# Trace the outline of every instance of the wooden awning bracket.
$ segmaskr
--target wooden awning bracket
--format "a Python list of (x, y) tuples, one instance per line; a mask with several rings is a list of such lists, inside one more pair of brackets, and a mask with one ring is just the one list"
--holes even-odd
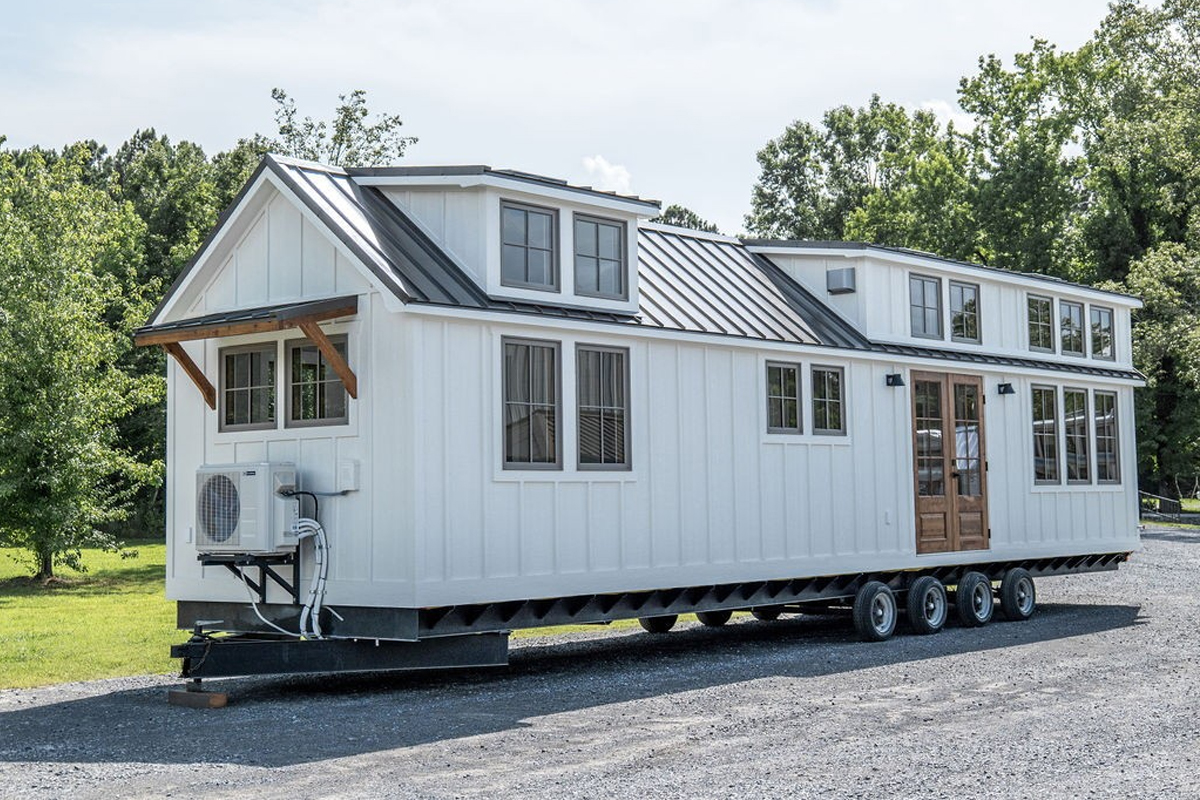
[(351, 398), (357, 399), (358, 392), (356, 375), (328, 337), (324, 333), (315, 319), (303, 319), (299, 321), (299, 326), (305, 334), (317, 347), (341, 380), (347, 392)]
[(175, 358), (200, 391), (206, 403), (210, 409), (216, 410), (216, 389), (180, 344), (176, 342), (162, 344), (163, 349), (169, 354)]

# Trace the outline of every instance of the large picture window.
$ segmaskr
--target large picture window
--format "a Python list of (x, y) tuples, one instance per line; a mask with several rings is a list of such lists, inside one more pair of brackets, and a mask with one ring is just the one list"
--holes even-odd
[(1094, 395), (1094, 406), (1093, 410), (1094, 420), (1097, 479), (1098, 483), (1120, 483), (1118, 452), (1117, 401), (1116, 393), (1096, 391)]
[(276, 426), (276, 367), (277, 345), (273, 342), (263, 345), (224, 348), (220, 352), (220, 429), (224, 431), (265, 429)]
[(1053, 313), (1053, 299), (1045, 297), (1031, 295), (1027, 297), (1029, 345), (1031, 350), (1050, 352), (1054, 352), (1055, 348)]
[(1057, 394), (1055, 388), (1034, 386), (1032, 390), (1032, 401), (1033, 453), (1035, 482), (1045, 484), (1060, 482), (1058, 449), (1057, 414)]
[(844, 372), (840, 367), (813, 366), (812, 374), (813, 433), (818, 434), (831, 434), (836, 435), (845, 434), (846, 430), (844, 399)]
[(519, 468), (556, 468), (561, 466), (561, 445), (558, 428), (560, 387), (558, 347), (555, 343), (518, 340), (503, 340), (503, 407), (504, 429), (504, 466)]
[(556, 263), (557, 215), (553, 210), (504, 201), (501, 205), (501, 283), (506, 286), (544, 290), (557, 290), (558, 284)]
[(951, 281), (949, 285), (950, 297), (950, 307), (951, 337), (953, 341), (980, 344), (979, 295), (979, 286)]
[(942, 318), (941, 281), (937, 278), (933, 278), (910, 274), (910, 304), (911, 332), (914, 337), (943, 339)]
[(1093, 358), (1111, 360), (1115, 359), (1113, 325), (1113, 311), (1108, 308), (1092, 306), (1090, 312), (1091, 353)]
[(1064, 301), (1059, 301), (1061, 332), (1061, 352), (1065, 354), (1084, 355), (1083, 317), (1083, 304)]
[(798, 434), (802, 432), (800, 416), (800, 366), (795, 364), (768, 362), (766, 368), (766, 376), (768, 427), (768, 433), (779, 433)]
[(1064, 424), (1066, 443), (1066, 469), (1068, 483), (1090, 483), (1089, 420), (1087, 405), (1087, 393), (1084, 389), (1068, 389), (1063, 391), (1064, 407)]
[(627, 350), (587, 346), (579, 346), (577, 353), (577, 383), (579, 458), (579, 469), (624, 469), (629, 467), (629, 407)]
[[(316, 425), (342, 424), (348, 421), (348, 395), (341, 380), (332, 366), (315, 344), (307, 340), (296, 340), (287, 343), (288, 382), (288, 427), (298, 427)], [(347, 355), (346, 336), (336, 336), (329, 339), (344, 360)]]
[(575, 294), (622, 300), (626, 295), (625, 225), (621, 223), (577, 215), (574, 220)]

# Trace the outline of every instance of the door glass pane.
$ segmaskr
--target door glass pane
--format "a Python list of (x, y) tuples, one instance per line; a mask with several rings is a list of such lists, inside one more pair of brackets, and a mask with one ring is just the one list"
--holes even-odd
[(922, 496), (945, 496), (944, 474), (943, 415), (941, 397), (941, 382), (916, 380), (914, 384), (916, 439), (916, 458), (918, 494)]
[(953, 384), (955, 412), (955, 466), (957, 490), (958, 496), (980, 496), (982, 492), (982, 467), (980, 433), (980, 420), (978, 387), (972, 384), (962, 384)]

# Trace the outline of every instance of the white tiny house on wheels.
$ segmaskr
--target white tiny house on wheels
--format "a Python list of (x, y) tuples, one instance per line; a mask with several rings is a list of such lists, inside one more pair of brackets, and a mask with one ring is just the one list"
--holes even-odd
[[(1131, 361), (1130, 296), (900, 249), (850, 243), (743, 240), (649, 223), (658, 204), (523, 173), (477, 166), (343, 169), (268, 156), (136, 338), (168, 349), (168, 596), (178, 602), (180, 627), (204, 629), (178, 652), (189, 675), (502, 661), (509, 628), (637, 617), (656, 630), (688, 610), (717, 625), (739, 608), (768, 619), (805, 604), (850, 604), (865, 638), (886, 638), (903, 608), (917, 630), (937, 630), (952, 605), (972, 625), (990, 619), (994, 592), (1010, 618), (1032, 613), (1035, 576), (1113, 569), (1137, 547), (1133, 388), (1142, 382)], [(246, 648), (222, 661), (204, 631), (236, 631)], [(366, 659), (355, 640), (386, 644), (391, 662)]]

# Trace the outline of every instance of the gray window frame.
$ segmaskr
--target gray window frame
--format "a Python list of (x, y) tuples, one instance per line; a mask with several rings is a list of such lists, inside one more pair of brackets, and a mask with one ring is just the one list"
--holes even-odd
[[(1111, 361), (1116, 361), (1115, 322), (1116, 317), (1114, 308), (1104, 306), (1090, 305), (1088, 311), (1088, 331), (1089, 351), (1092, 359)], [(1095, 348), (1094, 329), (1091, 322), (1092, 315), (1099, 312), (1108, 313), (1108, 319), (1109, 355), (1098, 355)]]
[[(803, 435), (803, 388), (802, 384), (803, 370), (801, 363), (775, 360), (769, 360), (764, 363), (764, 386), (766, 421), (766, 430), (768, 434)], [(771, 399), (787, 400), (792, 399), (784, 395), (772, 395), (770, 389), (770, 371), (772, 367), (795, 370), (795, 377), (796, 395), (794, 399), (796, 406), (796, 428), (771, 426)]]
[[(579, 296), (615, 300), (627, 300), (629, 295), (629, 273), (627, 224), (623, 221), (586, 214), (574, 214), (572, 218), (572, 265), (574, 274), (575, 294)], [(619, 230), (619, 244), (620, 264), (619, 268), (620, 292), (613, 294), (598, 291), (594, 292), (580, 288), (579, 275), (579, 261), (577, 226), (579, 222), (615, 227)], [(599, 249), (597, 249), (597, 261), (599, 262)], [(599, 277), (597, 273), (597, 286), (599, 283)]]
[[(847, 391), (844, 367), (829, 365), (813, 364), (810, 370), (810, 403), (812, 414), (812, 431), (814, 435), (841, 436), (847, 436)], [(840, 407), (841, 428), (820, 428), (817, 424), (817, 404), (820, 399), (827, 403), (836, 402)], [(817, 372), (825, 372), (836, 373), (839, 377), (840, 396), (836, 401), (832, 401), (827, 398), (819, 398), (817, 391)]]
[[(1085, 331), (1086, 325), (1085, 321), (1087, 317), (1085, 303), (1060, 299), (1058, 303), (1059, 352), (1064, 356), (1077, 357), (1081, 358), (1086, 357), (1088, 348), (1088, 337)], [(1065, 339), (1067, 331), (1063, 323), (1064, 311), (1065, 307), (1077, 307), (1079, 311), (1079, 328), (1080, 350), (1067, 350)]]
[[(1051, 353), (1056, 353), (1058, 346), (1058, 337), (1056, 333), (1058, 327), (1054, 301), (1053, 297), (1029, 293), (1026, 297), (1027, 333), (1029, 349), (1034, 352)], [(1049, 317), (1046, 322), (1052, 347), (1046, 348), (1035, 345), (1031, 331), (1034, 321), (1030, 314), (1030, 305), (1032, 301), (1043, 301), (1049, 305)]]
[[(559, 212), (556, 208), (540, 206), (523, 202), (501, 199), (499, 218), (500, 227), (499, 234), (499, 268), (501, 286), (554, 293), (561, 293), (560, 247)], [(505, 278), (504, 269), (504, 211), (510, 208), (528, 213), (532, 212), (549, 215), (551, 219), (551, 231), (550, 264), (551, 282), (547, 284), (533, 283), (526, 281), (510, 281)], [(526, 242), (523, 246), (528, 252), (529, 248), (527, 232)], [(526, 272), (528, 272), (528, 260), (526, 260)]]
[[(942, 293), (942, 279), (939, 277), (924, 275), (917, 273), (909, 273), (909, 289), (908, 296), (909, 304), (910, 334), (915, 338), (929, 339), (942, 341), (945, 337), (945, 316), (944, 299)], [(936, 318), (938, 323), (938, 330), (936, 334), (924, 333), (917, 333), (912, 313), (914, 308), (922, 308), (922, 324), (924, 324), (925, 312), (929, 310), (928, 306), (917, 306), (912, 301), (912, 291), (913, 283), (919, 281), (923, 283), (931, 282), (936, 286), (937, 310)], [(921, 295), (924, 299), (924, 288)]]
[[(1089, 485), (1093, 482), (1092, 455), (1092, 408), (1088, 390), (1083, 387), (1062, 387), (1063, 450), (1064, 475), (1067, 485)], [(1083, 478), (1071, 478), (1071, 461), (1069, 444), (1072, 438), (1081, 438), (1072, 434), (1068, 417), (1068, 394), (1081, 395), (1083, 399), (1083, 425), (1082, 442), (1085, 450), (1083, 462), (1083, 467), (1086, 474)]]
[[(952, 342), (975, 344), (982, 344), (981, 288), (979, 284), (962, 281), (952, 280), (948, 282), (949, 292), (949, 329)], [(969, 289), (975, 292), (975, 309), (973, 313), (975, 320), (976, 336), (972, 338), (955, 335), (954, 330), (954, 321), (956, 313), (954, 309), (954, 291), (956, 287), (962, 289)], [(967, 314), (963, 311), (958, 313)]]
[[(561, 471), (563, 467), (563, 399), (562, 395), (563, 379), (562, 346), (561, 341), (540, 339), (525, 337), (505, 336), (501, 338), (500, 357), (500, 422), (501, 436), (500, 457), (502, 469), (508, 471), (524, 471), (528, 470), (545, 471)], [(505, 355), (506, 346), (510, 343), (552, 348), (555, 359), (555, 397), (554, 408), (556, 428), (554, 462), (532, 462), (508, 461), (506, 447), (505, 414), (507, 404), (505, 370), (507, 361)]]
[[(1121, 475), (1121, 458), (1119, 412), (1119, 399), (1117, 391), (1101, 390), (1092, 390), (1091, 426), (1093, 445), (1093, 449), (1096, 465), (1096, 484), (1101, 485), (1118, 485), (1122, 484)], [(1100, 467), (1099, 428), (1097, 424), (1097, 399), (1100, 395), (1112, 398), (1113, 422), (1112, 420), (1113, 432), (1112, 436), (1115, 478), (1100, 478)]]
[[(1035, 397), (1038, 391), (1049, 391), (1054, 403), (1049, 419), (1054, 424), (1051, 439), (1054, 443), (1055, 452), (1054, 457), (1054, 467), (1055, 477), (1051, 479), (1041, 479), (1037, 477), (1036, 464), (1033, 473), (1035, 485), (1056, 486), (1062, 485), (1064, 472), (1062, 461), (1062, 443), (1059, 434), (1059, 410), (1061, 405), (1057, 387), (1048, 385), (1035, 384), (1031, 385), (1031, 413), (1028, 419), (1032, 425), (1034, 421), (1033, 413), (1037, 410)], [(1037, 450), (1035, 445), (1032, 452), (1036, 463)], [(1038, 432), (1034, 428), (1033, 435), (1036, 439)]]
[[(576, 395), (575, 399), (576, 411), (576, 466), (581, 471), (631, 471), (633, 462), (631, 448), (632, 439), (631, 414), (631, 386), (630, 353), (629, 348), (583, 343), (577, 343), (575, 348), (576, 360)], [(580, 418), (583, 408), (580, 401), (579, 382), (580, 373), (579, 366), (580, 356), (584, 351), (620, 354), (623, 360), (624, 388), (624, 447), (625, 461), (620, 463), (584, 463), (582, 459), (582, 442)]]
[[(278, 341), (232, 346), (218, 348), (218, 431), (225, 432), (268, 430), (278, 429), (279, 424), (279, 393), (280, 371)], [(234, 424), (225, 422), (226, 402), (226, 392), (232, 390), (236, 391), (249, 389), (253, 387), (228, 387), (226, 379), (225, 358), (229, 356), (254, 352), (270, 353), (275, 362), (274, 385), (270, 387), (275, 403), (275, 419), (268, 422)]]
[[(297, 420), (292, 418), (294, 383), (292, 376), (292, 353), (296, 348), (310, 346), (316, 349), (316, 344), (307, 338), (296, 338), (285, 341), (283, 370), (285, 387), (284, 397), (285, 409), (283, 416), (284, 428), (305, 428), (322, 427), (349, 424), (350, 406), (350, 398), (340, 377), (334, 374), (346, 395), (345, 402), (345, 414), (339, 417), (330, 417), (307, 420)], [(327, 336), (334, 346), (341, 344), (345, 346), (345, 356), (348, 363), (350, 359), (348, 337), (344, 333)], [(325, 355), (318, 350), (318, 354), (323, 359)]]

